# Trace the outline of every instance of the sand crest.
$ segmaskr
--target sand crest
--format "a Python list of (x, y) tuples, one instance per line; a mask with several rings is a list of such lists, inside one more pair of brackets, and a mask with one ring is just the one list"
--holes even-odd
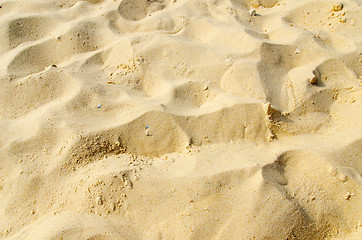
[(362, 239), (362, 234), (362, 37), (362, 3), (358, 0), (191, 0), (25, 0), (6, 0), (0, 2), (0, 185), (0, 239), (279, 239)]

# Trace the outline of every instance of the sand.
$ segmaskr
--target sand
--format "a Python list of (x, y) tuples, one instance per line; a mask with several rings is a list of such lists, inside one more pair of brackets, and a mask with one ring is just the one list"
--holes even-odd
[(362, 2), (357, 0), (171, 0), (0, 0), (0, 238), (5, 239), (323, 239), (362, 239)]

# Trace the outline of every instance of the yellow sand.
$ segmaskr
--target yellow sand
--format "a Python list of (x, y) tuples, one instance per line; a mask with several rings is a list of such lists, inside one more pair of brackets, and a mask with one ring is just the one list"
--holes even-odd
[(181, 239), (362, 239), (362, 2), (357, 0), (200, 0), (3, 0), (0, 4), (0, 239)]

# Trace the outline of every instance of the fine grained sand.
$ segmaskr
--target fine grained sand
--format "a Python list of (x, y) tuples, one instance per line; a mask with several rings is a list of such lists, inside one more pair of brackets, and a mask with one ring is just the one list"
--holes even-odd
[[(362, 2), (358, 0), (333, 1), (329, 0), (183, 0), (0, 0), (0, 237), (4, 239), (312, 239), (362, 239), (362, 234), (362, 100)], [(252, 9), (256, 9), (256, 15), (250, 14)]]

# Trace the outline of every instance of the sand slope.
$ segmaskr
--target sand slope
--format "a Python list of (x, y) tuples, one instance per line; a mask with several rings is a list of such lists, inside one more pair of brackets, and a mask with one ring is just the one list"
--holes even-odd
[[(0, 171), (0, 238), (8, 239), (360, 239), (362, 218), (362, 121), (362, 2), (357, 0), (336, 1), (328, 0), (97, 0), (78, 1), (6, 0), (0, 2)], [(256, 15), (249, 14), (251, 9), (256, 9)]]

